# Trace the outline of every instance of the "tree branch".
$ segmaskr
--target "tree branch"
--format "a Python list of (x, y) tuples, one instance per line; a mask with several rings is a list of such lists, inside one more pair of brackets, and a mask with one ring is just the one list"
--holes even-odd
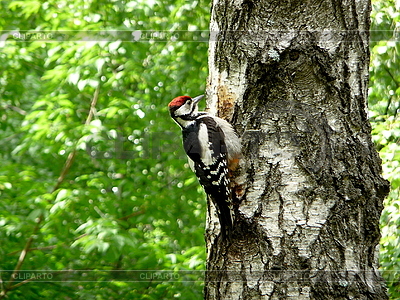
[(16, 106), (12, 105), (6, 105), (5, 104), (4, 109), (10, 109), (20, 114), (21, 115), (26, 115), (27, 113), (26, 111)]
[[(385, 70), (389, 75), (395, 84), (397, 89), (398, 88), (400, 87), (400, 84), (396, 79), (392, 73), (389, 69), (390, 68), (384, 67)], [(384, 114), (387, 115), (389, 111), (389, 110), (392, 100), (393, 97), (391, 95), (388, 100), (388, 102), (386, 106)], [(397, 113), (397, 108), (395, 111), (395, 116)]]
[[(59, 245), (49, 245), (51, 246), (37, 247), (30, 248), (29, 247), (28, 252), (34, 251), (36, 251), (39, 250), (37, 251), (51, 250), (57, 247)], [(20, 252), (22, 250), (16, 250), (18, 251), (14, 251), (7, 254), (8, 255), (14, 255)]]
[[(76, 147), (68, 156), (68, 157), (65, 163), (62, 171), (57, 181), (57, 182), (52, 191), (52, 193), (56, 191), (60, 186), (64, 180), (72, 165), (77, 152)], [(85, 125), (89, 125), (93, 118), (95, 110), (95, 107), (97, 103), (99, 95), (100, 89), (100, 84), (98, 84), (94, 93), (94, 94), (90, 107), (88, 115), (85, 122)]]
[(118, 220), (126, 220), (132, 217), (140, 215), (145, 213), (145, 210), (139, 210), (141, 211), (137, 211), (130, 214), (126, 216), (118, 218)]
[[(41, 222), (44, 220), (44, 216), (45, 215), (41, 214), (38, 219), (31, 235), (28, 239), (23, 250), (22, 250), (18, 260), (18, 262), (12, 274), (7, 287), (0, 292), (0, 299), (4, 299), (9, 291), (14, 288), (21, 285), (20, 283), (16, 285), (12, 286), (13, 281), (20, 270), (26, 258), (27, 252), (31, 251), (30, 248), (33, 242), (34, 237), (39, 230)], [(54, 193), (60, 186), (64, 182), (65, 178), (69, 171), (73, 163), (75, 157), (77, 153), (76, 146), (75, 149), (69, 154), (67, 159), (59, 176), (56, 183), (51, 192)], [(96, 88), (91, 102), (90, 107), (87, 118), (86, 117), (85, 125), (89, 125), (93, 118), (95, 111), (95, 107), (97, 103), (99, 97), (100, 87), (100, 81)]]
[(11, 275), (9, 282), (6, 288), (0, 292), (0, 299), (3, 299), (11, 288), (12, 284), (15, 279), (16, 274), (18, 273), (21, 268), (24, 261), (31, 245), (33, 241), (33, 239), (35, 235), (39, 229), (39, 226), (43, 219), (43, 213), (38, 219), (34, 229), (26, 244), (24, 248), (21, 252), (19, 257), (18, 262), (12, 274)]

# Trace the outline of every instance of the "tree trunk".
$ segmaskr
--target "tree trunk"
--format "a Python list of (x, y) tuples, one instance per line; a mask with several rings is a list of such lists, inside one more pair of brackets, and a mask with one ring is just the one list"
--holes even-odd
[(378, 270), (379, 219), (383, 200), (388, 192), (388, 184), (381, 176), (380, 160), (371, 141), (370, 128), (366, 108), (369, 60), (369, 22), (370, 4), (368, 0), (308, 1), (248, 1), (214, 0), (212, 7), (209, 65), (208, 105), (210, 110), (233, 124), (242, 139), (243, 157), (235, 178), (236, 208), (235, 230), (230, 241), (216, 239), (219, 229), (212, 203), (208, 213), (206, 241), (208, 250), (205, 299), (387, 299), (386, 289)]

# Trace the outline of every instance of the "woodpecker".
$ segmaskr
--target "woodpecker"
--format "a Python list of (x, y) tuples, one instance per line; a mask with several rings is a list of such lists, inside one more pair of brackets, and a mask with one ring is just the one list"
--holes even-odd
[(234, 169), (240, 156), (241, 148), (240, 140), (231, 125), (226, 121), (222, 119), (205, 112), (198, 112), (198, 103), (205, 95), (201, 95), (194, 98), (187, 96), (180, 96), (173, 99), (168, 105), (171, 117), (182, 128), (183, 146), (188, 158), (190, 167), (195, 173), (199, 181), (208, 196), (215, 205), (219, 219), (222, 237), (229, 237), (232, 231), (233, 223), (232, 193), (228, 176), (228, 171)]

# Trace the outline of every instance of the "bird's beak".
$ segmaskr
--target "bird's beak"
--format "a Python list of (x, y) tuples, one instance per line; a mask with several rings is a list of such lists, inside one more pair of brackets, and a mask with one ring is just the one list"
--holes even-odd
[(203, 97), (204, 99), (204, 95), (200, 95), (192, 99), (195, 104), (197, 104)]

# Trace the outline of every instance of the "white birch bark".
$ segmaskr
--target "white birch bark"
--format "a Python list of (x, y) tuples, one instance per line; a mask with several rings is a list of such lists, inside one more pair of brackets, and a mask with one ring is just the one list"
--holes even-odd
[(244, 1), (214, 0), (212, 6), (209, 64), (208, 104), (210, 111), (232, 122), (242, 139), (243, 155), (236, 179), (236, 185), (240, 186), (237, 202), (235, 230), (230, 243), (215, 239), (219, 231), (212, 207), (209, 211), (206, 236), (208, 256), (205, 299), (387, 299), (385, 286), (378, 271), (379, 218), (388, 186), (381, 176), (380, 161), (372, 143), (366, 109), (369, 57), (368, 39), (370, 3), (366, 0), (311, 1)]

